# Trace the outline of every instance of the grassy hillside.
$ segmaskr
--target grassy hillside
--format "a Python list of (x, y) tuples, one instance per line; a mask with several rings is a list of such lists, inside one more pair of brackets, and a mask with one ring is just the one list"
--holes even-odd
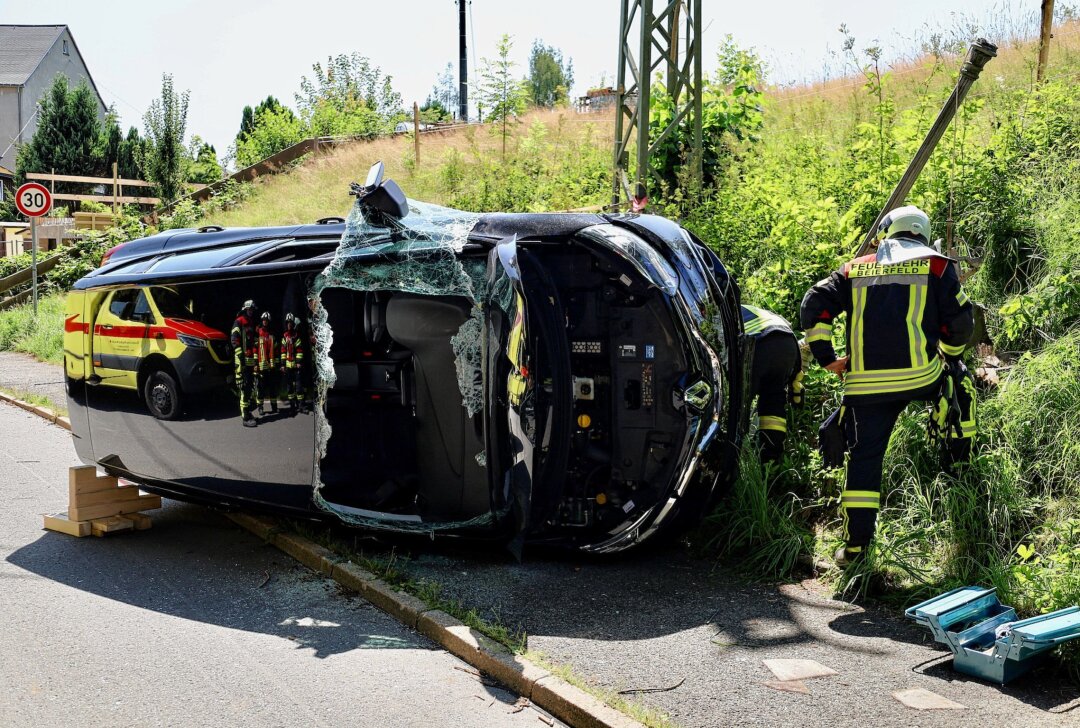
[(527, 211), (556, 210), (607, 203), (610, 197), (610, 142), (614, 124), (610, 117), (563, 112), (534, 112), (512, 127), (507, 143), (506, 161), (501, 158), (501, 137), (488, 127), (475, 127), (421, 136), (420, 164), (415, 164), (412, 138), (405, 136), (351, 144), (311, 159), (289, 173), (263, 179), (255, 185), (250, 198), (235, 209), (211, 213), (205, 220), (211, 224), (244, 226), (310, 222), (329, 215), (345, 215), (352, 201), (347, 194), (350, 181), (362, 181), (372, 163), (382, 160), (386, 166), (386, 174), (399, 183), (410, 198), (478, 211)]

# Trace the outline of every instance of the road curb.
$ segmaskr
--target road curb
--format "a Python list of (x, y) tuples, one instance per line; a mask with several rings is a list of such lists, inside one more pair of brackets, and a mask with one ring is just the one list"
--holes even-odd
[(283, 551), (314, 571), (328, 576), (342, 586), (356, 593), (406, 626), (428, 637), (452, 654), (498, 681), (575, 728), (643, 728), (641, 724), (584, 691), (466, 625), (444, 611), (432, 608), (415, 596), (397, 590), (374, 574), (297, 534), (283, 532), (276, 519), (248, 514), (228, 514), (233, 522)]
[(38, 416), (71, 432), (71, 426), (69, 418), (58, 415), (57, 413), (48, 408), (31, 404), (20, 399), (3, 391), (0, 391), (0, 400), (9, 403)]

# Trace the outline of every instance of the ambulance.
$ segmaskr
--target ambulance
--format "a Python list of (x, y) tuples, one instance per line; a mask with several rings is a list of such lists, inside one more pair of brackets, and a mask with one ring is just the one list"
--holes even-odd
[(230, 376), (231, 350), (226, 334), (201, 322), (191, 299), (181, 296), (176, 288), (167, 286), (129, 286), (109, 289), (72, 290), (66, 301), (64, 345), (67, 378), (91, 385), (129, 390), (139, 396), (156, 419), (171, 420), (180, 417), (184, 410), (185, 398), (215, 389), (227, 383)]

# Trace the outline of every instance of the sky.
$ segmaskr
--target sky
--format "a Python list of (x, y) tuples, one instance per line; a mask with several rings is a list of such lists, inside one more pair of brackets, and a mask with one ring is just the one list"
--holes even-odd
[[(360, 52), (391, 76), (406, 105), (424, 101), (448, 61), (457, 61), (457, 0), (355, 0), (349, 2), (318, 0), (107, 0), (96, 2), (61, 0), (33, 3), (0, 0), (0, 23), (67, 24), (106, 104), (115, 105), (123, 126), (142, 126), (142, 115), (159, 91), (162, 73), (173, 73), (177, 89), (190, 90), (188, 132), (211, 142), (222, 156), (237, 134), (243, 105), (254, 105), (270, 93), (292, 107), (301, 76), (311, 76), (311, 64), (340, 53)], [(756, 48), (769, 63), (771, 82), (792, 83), (839, 74), (840, 23), (845, 23), (861, 45), (880, 45), (889, 59), (914, 56), (928, 28), (953, 28), (965, 18), (983, 19), (1037, 13), (1040, 0), (912, 0), (881, 2), (862, 0), (777, 0), (753, 3), (703, 0), (705, 70), (715, 68), (716, 49), (728, 33), (740, 46)], [(615, 77), (620, 0), (471, 0), (470, 62), (493, 56), (496, 42), (504, 32), (514, 39), (513, 56), (523, 77), (533, 39), (540, 38), (573, 59), (575, 82), (572, 97)]]

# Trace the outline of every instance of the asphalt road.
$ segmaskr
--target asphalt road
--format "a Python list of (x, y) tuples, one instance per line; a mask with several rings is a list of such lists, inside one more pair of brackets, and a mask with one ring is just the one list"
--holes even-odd
[(238, 528), (218, 513), (167, 501), (149, 531), (79, 539), (41, 530), (41, 513), (66, 509), (68, 467), (77, 464), (68, 433), (12, 406), (0, 403), (0, 614), (0, 726), (436, 726), (539, 726), (538, 713), (531, 707), (514, 713), (517, 696), (476, 676), (472, 668), (374, 608)]
[[(681, 728), (711, 728), (717, 726), (818, 726), (825, 728), (880, 726), (1024, 726), (1080, 726), (1080, 689), (1049, 667), (1001, 688), (953, 672), (949, 653), (932, 642), (928, 631), (908, 623), (899, 610), (867, 609), (832, 598), (817, 581), (767, 586), (749, 584), (674, 547), (613, 560), (557, 559), (528, 551), (522, 565), (480, 554), (417, 553), (408, 561), (399, 552), (395, 564), (414, 577), (442, 583), (446, 596), (457, 599), (486, 617), (526, 631), (529, 648), (571, 668), (598, 689), (644, 691), (627, 696), (669, 715)], [(778, 691), (764, 684), (774, 678), (762, 662), (767, 659), (811, 659), (840, 674), (806, 681), (807, 694)], [(964, 705), (965, 711), (920, 712), (903, 706), (891, 694), (913, 688), (926, 689)]]

